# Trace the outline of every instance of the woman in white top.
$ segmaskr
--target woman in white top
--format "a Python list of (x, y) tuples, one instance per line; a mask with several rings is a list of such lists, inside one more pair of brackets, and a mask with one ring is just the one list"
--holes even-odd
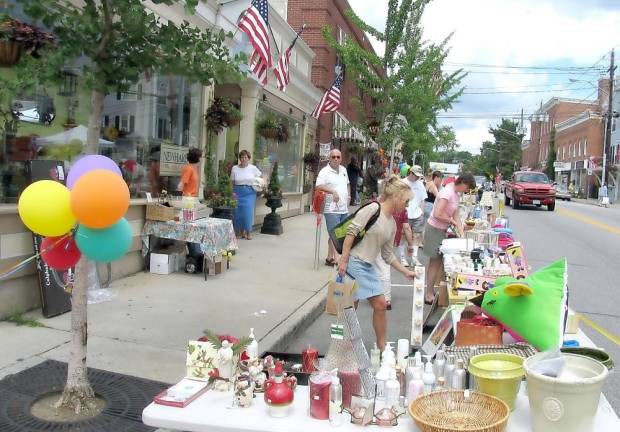
[(236, 206), (233, 222), (234, 228), (238, 238), (244, 238), (250, 240), (256, 199), (257, 194), (252, 186), (255, 178), (261, 176), (260, 170), (255, 166), (249, 163), (251, 156), (250, 152), (246, 150), (242, 150), (239, 154), (239, 164), (232, 167), (231, 178), (233, 185), (233, 189), (237, 199), (237, 208)]

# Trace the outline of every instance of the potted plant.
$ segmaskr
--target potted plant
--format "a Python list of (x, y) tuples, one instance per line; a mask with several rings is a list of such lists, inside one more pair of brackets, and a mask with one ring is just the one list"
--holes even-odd
[(315, 151), (310, 151), (306, 153), (305, 153), (303, 157), (303, 161), (306, 167), (309, 171), (314, 171), (318, 165), (319, 161), (320, 163), (320, 158), (319, 154)]
[(205, 165), (206, 185), (204, 193), (206, 202), (213, 210), (211, 216), (215, 218), (220, 218), (232, 220), (234, 215), (234, 210), (237, 205), (237, 201), (233, 191), (232, 183), (223, 162), (220, 160), (218, 177), (216, 181), (212, 168), (207, 168), (208, 163)]
[(207, 129), (216, 133), (220, 133), (225, 128), (236, 126), (241, 121), (242, 117), (240, 110), (237, 107), (230, 99), (222, 97), (215, 97), (210, 107), (209, 107), (205, 116), (206, 124)]
[(266, 192), (265, 191), (266, 205), (271, 209), (271, 213), (265, 216), (261, 229), (261, 233), (265, 234), (278, 235), (283, 234), (283, 229), (280, 215), (276, 214), (276, 209), (282, 207), (282, 191), (279, 180), (278, 173), (278, 161), (276, 160), (273, 166)]
[(279, 123), (274, 117), (268, 116), (263, 119), (258, 121), (256, 125), (256, 129), (258, 134), (268, 139), (277, 139), (279, 135)]
[(10, 67), (15, 65), (19, 60), (22, 54), (25, 53), (39, 59), (39, 50), (48, 45), (56, 43), (53, 34), (44, 31), (39, 28), (7, 16), (3, 18), (0, 24), (0, 66), (5, 67)]
[(279, 142), (284, 142), (288, 141), (289, 137), (289, 132), (288, 125), (282, 121), (280, 121), (277, 126), (277, 133), (276, 140)]

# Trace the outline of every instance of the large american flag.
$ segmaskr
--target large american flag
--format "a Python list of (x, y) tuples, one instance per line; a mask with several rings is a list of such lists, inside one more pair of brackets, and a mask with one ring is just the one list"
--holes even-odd
[(269, 37), (268, 31), (269, 27), (268, 10), (268, 0), (253, 0), (250, 6), (241, 17), (238, 23), (238, 28), (247, 35), (254, 49), (250, 63), (250, 67), (252, 71), (263, 85), (267, 83), (267, 71), (272, 65)]
[(301, 33), (301, 30), (296, 36), (290, 45), (281, 56), (274, 70), (274, 74), (276, 78), (277, 82), (277, 86), (280, 91), (285, 91), (287, 86), (290, 82), (290, 70), (289, 72), (290, 57), (294, 46)]
[(343, 83), (343, 78), (340, 74), (336, 79), (332, 85), (325, 93), (313, 112), (312, 115), (317, 120), (322, 113), (338, 111), (341, 101), (341, 90)]

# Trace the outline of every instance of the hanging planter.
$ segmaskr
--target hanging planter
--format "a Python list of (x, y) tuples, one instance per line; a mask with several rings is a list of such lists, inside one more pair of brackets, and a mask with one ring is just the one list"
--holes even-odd
[(259, 135), (265, 138), (270, 139), (277, 139), (279, 135), (279, 124), (275, 118), (271, 117), (267, 117), (257, 122), (256, 126), (256, 130)]
[(0, 67), (11, 67), (15, 65), (19, 60), (21, 56), (21, 45), (15, 42), (11, 41), (0, 41)]
[(209, 107), (205, 116), (206, 124), (207, 129), (213, 132), (218, 133), (222, 132), (223, 129), (235, 126), (241, 121), (242, 117), (241, 113), (235, 104), (226, 98), (220, 97), (216, 97), (210, 107)]
[(0, 66), (5, 67), (10, 67), (15, 65), (20, 60), (22, 53), (28, 54), (35, 58), (40, 58), (39, 50), (46, 46), (55, 44), (55, 39), (53, 35), (42, 30), (36, 27), (12, 18), (5, 18), (0, 24)]

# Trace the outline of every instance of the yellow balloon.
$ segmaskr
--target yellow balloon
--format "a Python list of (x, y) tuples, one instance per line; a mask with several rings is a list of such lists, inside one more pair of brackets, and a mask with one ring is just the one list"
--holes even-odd
[(20, 196), (18, 204), (18, 209), (21, 220), (30, 230), (45, 237), (60, 236), (71, 230), (76, 225), (76, 220), (71, 210), (70, 203), (70, 190), (58, 182), (50, 180), (42, 180), (34, 183), (27, 187)]

